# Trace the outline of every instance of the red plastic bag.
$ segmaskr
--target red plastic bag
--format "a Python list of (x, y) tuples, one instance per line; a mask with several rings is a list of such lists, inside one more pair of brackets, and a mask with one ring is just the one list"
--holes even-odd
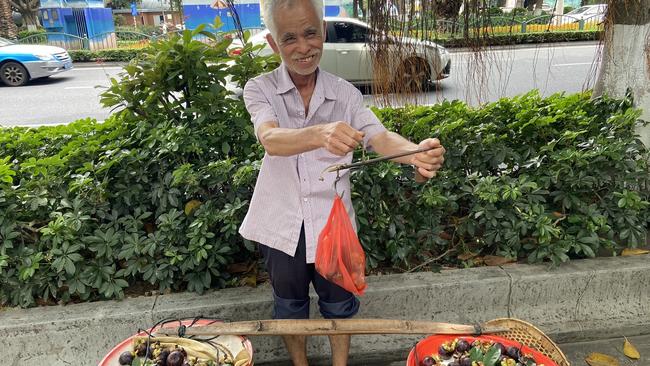
[(367, 285), (365, 279), (365, 254), (350, 220), (344, 204), (340, 196), (336, 195), (328, 220), (319, 236), (315, 262), (315, 268), (323, 277), (352, 293), (356, 295), (362, 295)]

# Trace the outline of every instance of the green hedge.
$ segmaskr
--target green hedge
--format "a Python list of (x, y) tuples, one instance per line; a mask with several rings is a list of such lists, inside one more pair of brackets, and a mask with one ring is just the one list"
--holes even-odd
[(573, 31), (571, 32), (547, 32), (525, 33), (518, 33), (499, 35), (491, 35), (487, 37), (479, 39), (464, 39), (460, 38), (432, 39), (434, 41), (449, 48), (460, 47), (470, 47), (479, 44), (484, 46), (505, 45), (531, 44), (565, 42), (580, 41), (587, 41), (600, 40), (602, 33), (601, 31)]
[(124, 48), (122, 49), (110, 49), (94, 51), (86, 50), (70, 50), (68, 51), (71, 57), (74, 62), (127, 62), (135, 58), (143, 52), (142, 49), (134, 49)]
[[(87, 119), (64, 126), (2, 129), (0, 133), (0, 304), (30, 306), (39, 301), (67, 301), (120, 298), (129, 285), (145, 281), (163, 289), (198, 291), (239, 284), (229, 271), (230, 264), (256, 261), (255, 247), (238, 236), (237, 229), (246, 212), (263, 154), (241, 99), (231, 98), (224, 86), (226, 76), (241, 85), (254, 75), (277, 66), (277, 58), (248, 57), (258, 49), (247, 44), (241, 56), (227, 56), (228, 39), (209, 45), (191, 40), (195, 32), (156, 42), (125, 68), (125, 73), (102, 96), (103, 104), (118, 111), (102, 124)], [(631, 108), (631, 100), (591, 99), (589, 93), (543, 98), (535, 92), (475, 109), (457, 101), (434, 106), (375, 110), (388, 127), (416, 141), (437, 135), (448, 149), (445, 166), (437, 178), (424, 185), (414, 184), (409, 168), (385, 162), (353, 173), (353, 196), (360, 226), (359, 238), (367, 251), (369, 267), (412, 269), (420, 263), (472, 265), (460, 258), (493, 254), (535, 262), (559, 263), (642, 243), (649, 220), (648, 152), (633, 133), (639, 112)]]

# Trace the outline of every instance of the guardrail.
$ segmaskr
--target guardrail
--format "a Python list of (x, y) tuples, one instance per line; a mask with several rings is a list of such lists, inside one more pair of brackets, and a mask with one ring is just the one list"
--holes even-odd
[[(583, 19), (569, 15), (548, 15), (541, 15), (530, 19), (522, 20), (518, 20), (511, 17), (490, 17), (467, 21), (442, 19), (436, 20), (429, 23), (429, 27), (426, 31), (431, 35), (445, 37), (459, 37), (467, 33), (471, 35), (477, 32), (491, 34), (512, 34), (549, 32), (564, 31), (579, 31), (598, 30), (602, 29), (603, 23), (603, 15), (596, 15)], [(403, 29), (403, 24), (396, 22), (394, 29)], [(413, 31), (419, 33), (423, 30), (415, 28)]]
[[(82, 50), (80, 49), (93, 50), (123, 48), (143, 48), (147, 46), (152, 42), (176, 34), (182, 33), (182, 30), (168, 32), (164, 34), (151, 35), (135, 31), (128, 31), (120, 30), (118, 31), (102, 33), (91, 37), (82, 37), (72, 34), (56, 32), (47, 32), (34, 34), (18, 39), (16, 43), (23, 44), (42, 44), (55, 46), (63, 48), (67, 50)], [(215, 32), (220, 37), (235, 37), (234, 32)], [(244, 29), (253, 35), (263, 30), (259, 28)], [(201, 35), (194, 37), (203, 41), (207, 41), (208, 37)]]
[[(581, 31), (602, 29), (603, 17), (598, 15), (584, 19), (580, 19), (567, 15), (542, 15), (537, 17), (523, 21), (518, 21), (510, 17), (494, 17), (471, 21), (467, 23), (460, 21), (441, 19), (431, 23), (432, 27), (427, 30), (431, 38), (439, 37), (460, 37), (466, 33), (472, 34), (478, 31), (482, 33), (497, 34), (529, 33), (563, 31)], [(66, 33), (50, 32), (35, 34), (19, 39), (17, 43), (26, 44), (44, 44), (61, 47), (68, 50), (76, 50), (83, 49), (92, 50), (122, 48), (142, 48), (157, 40), (183, 31), (175, 31), (164, 34), (151, 35), (135, 31), (128, 31), (120, 30), (113, 32), (108, 32), (90, 37), (82, 37)], [(232, 32), (217, 32), (221, 37), (234, 36)], [(260, 28), (245, 29), (254, 34), (260, 32)], [(206, 36), (201, 36), (199, 40), (207, 40)]]

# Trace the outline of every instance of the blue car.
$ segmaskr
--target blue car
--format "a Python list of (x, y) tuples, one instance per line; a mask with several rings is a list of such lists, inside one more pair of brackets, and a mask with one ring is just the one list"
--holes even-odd
[(9, 86), (21, 86), (33, 79), (48, 77), (73, 68), (72, 62), (68, 52), (64, 49), (57, 47), (42, 45), (29, 45), (15, 44), (10, 41), (0, 37), (0, 81)]

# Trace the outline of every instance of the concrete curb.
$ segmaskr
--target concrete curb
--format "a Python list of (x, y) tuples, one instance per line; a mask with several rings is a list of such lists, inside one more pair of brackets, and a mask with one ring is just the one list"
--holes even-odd
[[(359, 318), (416, 319), (458, 323), (475, 323), (502, 317), (515, 317), (531, 322), (559, 343), (649, 334), (650, 320), (650, 255), (634, 257), (603, 258), (574, 261), (554, 269), (541, 265), (514, 265), (443, 271), (439, 273), (420, 273), (369, 277), (369, 288), (363, 299)], [(261, 286), (257, 288), (240, 288), (215, 291), (202, 295), (187, 293), (135, 298), (125, 300), (27, 309), (13, 309), (0, 312), (0, 341), (4, 364), (26, 366), (39, 365), (95, 365), (112, 347), (136, 331), (164, 318), (213, 317), (234, 321), (270, 318), (270, 287)], [(374, 359), (379, 355), (394, 354), (396, 359), (402, 358), (421, 336), (355, 336), (351, 349), (354, 359)], [(259, 337), (253, 339), (256, 363), (275, 362), (287, 359), (279, 338)], [(330, 353), (325, 337), (315, 337), (309, 344), (309, 353), (316, 358)], [(313, 297), (312, 316), (317, 317), (316, 301)]]

